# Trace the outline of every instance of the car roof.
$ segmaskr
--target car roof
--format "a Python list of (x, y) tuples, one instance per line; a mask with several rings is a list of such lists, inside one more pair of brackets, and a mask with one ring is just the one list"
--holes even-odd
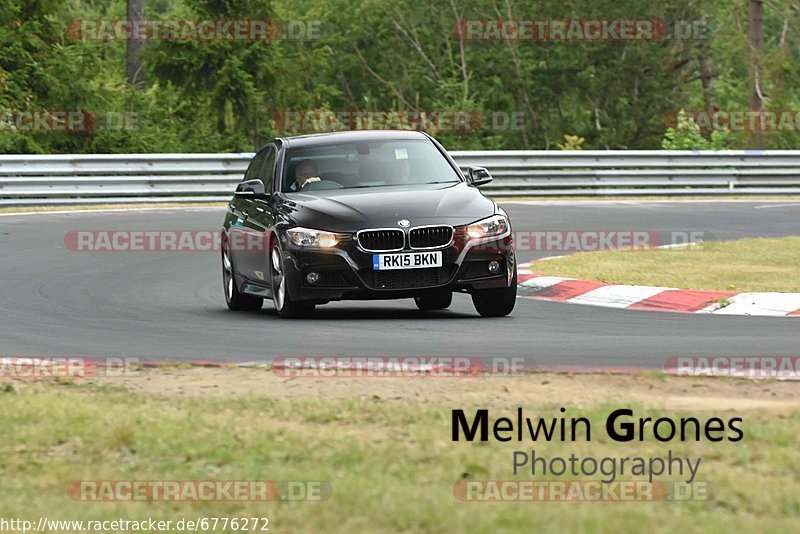
[(288, 137), (284, 137), (280, 139), (287, 147), (294, 148), (353, 142), (379, 141), (394, 140), (429, 140), (429, 137), (424, 133), (418, 131), (406, 130), (355, 130), (351, 131), (347, 131), (320, 133)]

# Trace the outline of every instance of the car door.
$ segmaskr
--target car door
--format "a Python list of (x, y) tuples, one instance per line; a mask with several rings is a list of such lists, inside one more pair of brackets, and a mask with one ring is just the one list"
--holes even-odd
[[(252, 280), (255, 279), (252, 254), (254, 246), (253, 240), (259, 239), (257, 233), (253, 231), (252, 226), (247, 221), (250, 215), (250, 207), (253, 201), (247, 198), (237, 197), (235, 195), (229, 206), (229, 210), (233, 216), (228, 232), (229, 251), (236, 271), (239, 275)], [(266, 148), (258, 152), (249, 165), (242, 181), (247, 181), (257, 178), (267, 156)]]
[[(276, 217), (276, 213), (273, 200), (275, 195), (270, 195), (269, 199), (255, 199), (250, 204), (246, 223), (249, 229), (259, 234), (260, 240), (260, 254), (254, 254), (249, 258), (254, 275), (258, 281), (269, 282), (268, 260), (270, 252), (268, 248)], [(274, 189), (274, 183), (276, 172), (276, 162), (277, 152), (276, 147), (271, 145), (267, 147), (264, 163), (260, 166), (256, 178), (260, 179), (264, 185), (264, 189), (269, 195)]]

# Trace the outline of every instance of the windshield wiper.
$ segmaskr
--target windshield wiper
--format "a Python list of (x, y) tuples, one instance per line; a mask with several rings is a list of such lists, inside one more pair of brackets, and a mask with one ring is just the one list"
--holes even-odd
[(406, 185), (404, 184), (382, 184), (378, 185), (364, 185), (345, 187), (342, 189), (347, 189), (366, 188), (385, 187), (401, 185)]
[(366, 185), (353, 186), (342, 188), (345, 189), (369, 188), (382, 187), (397, 187), (406, 186), (421, 185), (442, 184), (446, 183), (455, 184), (460, 182), (452, 180), (448, 180), (446, 181), (422, 182), (415, 182), (395, 184)]

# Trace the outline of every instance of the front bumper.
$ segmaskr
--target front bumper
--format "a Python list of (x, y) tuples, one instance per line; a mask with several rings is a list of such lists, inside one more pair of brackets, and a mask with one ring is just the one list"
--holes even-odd
[[(410, 269), (383, 271), (373, 271), (373, 253), (360, 250), (355, 240), (343, 242), (335, 247), (327, 249), (306, 249), (291, 245), (285, 235), (280, 236), (283, 253), (283, 260), (288, 292), (293, 300), (320, 303), (338, 300), (365, 300), (407, 298), (423, 295), (432, 291), (458, 291), (470, 293), (477, 290), (509, 287), (516, 265), (510, 232), (503, 236), (477, 241), (457, 233), (449, 246), (437, 249), (442, 251), (443, 266), (438, 268)], [(317, 272), (320, 276), (317, 284), (311, 284), (305, 279), (309, 272)], [(489, 273), (488, 266), (489, 261), (498, 261), (501, 265), (498, 273)], [(409, 249), (402, 252), (416, 252)]]

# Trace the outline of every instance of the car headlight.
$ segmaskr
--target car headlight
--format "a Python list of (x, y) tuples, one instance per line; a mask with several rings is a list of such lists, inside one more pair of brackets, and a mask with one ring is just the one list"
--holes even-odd
[(288, 229), (287, 233), (292, 244), (302, 247), (307, 247), (328, 248), (333, 247), (340, 242), (342, 235), (330, 232), (300, 227)]
[(496, 236), (505, 234), (508, 230), (509, 226), (507, 218), (502, 215), (496, 215), (466, 226), (465, 230), (469, 237), (473, 239)]

